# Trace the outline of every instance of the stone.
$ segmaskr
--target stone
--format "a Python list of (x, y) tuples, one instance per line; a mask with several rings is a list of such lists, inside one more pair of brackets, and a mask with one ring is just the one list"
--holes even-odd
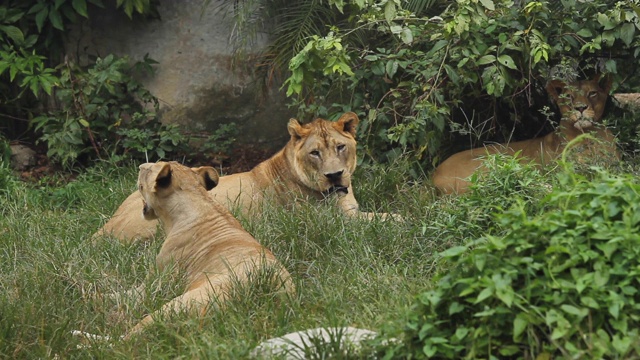
[[(327, 328), (316, 328), (290, 333), (280, 337), (270, 339), (261, 343), (251, 351), (252, 358), (265, 359), (274, 358), (290, 360), (296, 360), (307, 359), (306, 354), (317, 354), (322, 347), (327, 346), (327, 349), (334, 349), (333, 345), (337, 342), (339, 343), (339, 348), (345, 352), (349, 351), (356, 351), (360, 349), (363, 341), (377, 337), (377, 333), (370, 330), (351, 327), (331, 327)], [(317, 357), (311, 356), (311, 358), (319, 358)]]
[(11, 166), (13, 170), (19, 171), (23, 171), (27, 169), (36, 165), (36, 152), (30, 148), (24, 145), (19, 144), (10, 145), (11, 153)]

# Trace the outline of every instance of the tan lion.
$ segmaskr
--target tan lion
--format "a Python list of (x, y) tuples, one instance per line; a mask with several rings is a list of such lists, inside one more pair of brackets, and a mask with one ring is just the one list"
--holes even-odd
[[(321, 200), (327, 197), (337, 197), (337, 203), (344, 213), (350, 216), (362, 216), (370, 219), (376, 216), (387, 218), (390, 214), (361, 212), (353, 193), (351, 177), (356, 167), (356, 130), (359, 120), (356, 114), (348, 111), (335, 122), (322, 119), (317, 119), (308, 124), (302, 125), (295, 119), (291, 119), (288, 124), (288, 130), (291, 137), (285, 147), (269, 159), (259, 164), (250, 171), (220, 177), (219, 185), (209, 191), (211, 196), (229, 209), (239, 209), (247, 216), (259, 210), (265, 198), (272, 199), (282, 206), (286, 206), (300, 199), (314, 199)], [(135, 192), (124, 201), (112, 217), (93, 237), (109, 234), (121, 240), (145, 239), (154, 236), (156, 232), (156, 223), (143, 220), (138, 214), (141, 194)]]
[(221, 304), (227, 299), (232, 286), (238, 283), (246, 283), (252, 274), (268, 268), (276, 270), (268, 273), (273, 275), (274, 290), (283, 290), (289, 293), (296, 292), (290, 276), (270, 251), (258, 243), (241, 225), (226, 208), (211, 200), (207, 192), (218, 180), (218, 173), (212, 167), (189, 168), (174, 162), (140, 164), (138, 186), (141, 197), (138, 204), (138, 211), (142, 210), (143, 217), (148, 220), (159, 219), (167, 236), (156, 258), (157, 267), (161, 270), (173, 264), (186, 276), (186, 289), (183, 294), (171, 300), (154, 313), (148, 315), (127, 333), (125, 339), (139, 332), (158, 316), (182, 310), (190, 310), (202, 314), (213, 300)]
[(488, 154), (501, 153), (514, 156), (518, 151), (520, 158), (524, 161), (532, 161), (544, 165), (555, 159), (561, 154), (567, 143), (585, 132), (591, 133), (598, 141), (586, 141), (586, 149), (583, 155), (593, 157), (599, 154), (607, 154), (618, 158), (614, 135), (600, 123), (611, 86), (611, 81), (609, 77), (601, 80), (598, 74), (594, 79), (578, 81), (573, 83), (567, 84), (559, 80), (553, 80), (549, 82), (546, 88), (549, 94), (558, 106), (562, 117), (559, 125), (555, 131), (542, 137), (506, 144), (495, 144), (456, 153), (447, 159), (436, 168), (433, 177), (433, 183), (441, 192), (449, 194), (453, 193), (460, 194), (465, 192), (470, 184), (468, 178), (478, 169), (482, 167), (484, 157)]

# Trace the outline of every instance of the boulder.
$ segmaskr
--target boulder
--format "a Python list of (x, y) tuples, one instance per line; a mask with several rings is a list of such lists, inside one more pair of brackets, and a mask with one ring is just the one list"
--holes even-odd
[(27, 169), (36, 165), (36, 152), (30, 148), (24, 145), (19, 144), (10, 145), (11, 153), (11, 166), (13, 170), (19, 171), (23, 171)]

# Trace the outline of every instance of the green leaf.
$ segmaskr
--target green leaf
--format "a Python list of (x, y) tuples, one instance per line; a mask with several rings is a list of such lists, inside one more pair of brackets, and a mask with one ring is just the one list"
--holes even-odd
[(491, 287), (487, 287), (480, 292), (474, 303), (479, 303), (488, 298), (494, 293), (494, 289)]
[(411, 30), (411, 29), (405, 27), (400, 35), (400, 37), (403, 43), (407, 45), (411, 45), (413, 42), (413, 34)]
[[(617, 353), (622, 354), (626, 354), (629, 350), (630, 346), (632, 342), (632, 338), (629, 336), (624, 336), (625, 334), (614, 334), (612, 338), (611, 344), (617, 352)], [(623, 337), (621, 338), (622, 335)]]
[(386, 65), (386, 72), (389, 77), (389, 78), (393, 78), (393, 77), (397, 71), (398, 67), (398, 63), (397, 60), (389, 60)]
[(390, 26), (390, 30), (393, 34), (397, 34), (396, 35), (401, 33), (403, 29), (403, 27), (399, 25), (392, 25)]
[(512, 58), (508, 55), (500, 55), (498, 58), (498, 62), (504, 66), (514, 70), (517, 70), (517, 67)]
[(467, 247), (465, 246), (456, 246), (448, 249), (444, 251), (439, 254), (441, 257), (448, 258), (459, 256), (461, 254), (467, 251)]
[(85, 0), (72, 0), (72, 5), (75, 11), (82, 16), (86, 18), (88, 18), (87, 9), (87, 5)]
[(574, 306), (566, 304), (562, 304), (560, 308), (567, 313), (576, 316), (580, 318), (580, 319), (588, 315), (588, 310), (584, 308), (580, 309)]
[(526, 317), (523, 313), (519, 313), (515, 318), (514, 320), (513, 327), (513, 341), (518, 343), (520, 339), (522, 334), (523, 334), (527, 327), (529, 323)]
[(619, 317), (620, 308), (620, 304), (617, 302), (615, 302), (611, 304), (610, 305), (608, 308), (609, 313), (616, 319)]
[(476, 65), (484, 65), (489, 64), (495, 62), (496, 58), (494, 55), (486, 55), (484, 56), (483, 56), (476, 61)]
[(0, 61), (0, 74), (1, 76), (8, 67), (9, 69), (10, 63), (6, 61)]
[(102, 0), (87, 0), (91, 3), (101, 8), (104, 8), (104, 2), (103, 4)]
[(56, 10), (52, 10), (49, 14), (49, 20), (50, 20), (53, 27), (59, 30), (64, 31), (64, 28), (62, 19), (60, 13)]
[(4, 26), (0, 26), (0, 30), (1, 30), (16, 43), (20, 44), (25, 41), (24, 40), (24, 35), (22, 31), (17, 27), (9, 25), (2, 25)]
[(636, 29), (633, 23), (624, 23), (620, 28), (620, 39), (628, 46), (630, 46), (633, 41)]
[(17, 74), (20, 69), (17, 66), (13, 65), (14, 66), (10, 66), (10, 81), (13, 82)]
[(34, 95), (34, 96), (38, 97), (41, 87), (37, 76), (31, 77), (31, 80), (29, 81), (29, 85), (30, 89)]
[(35, 21), (38, 29), (38, 32), (42, 32), (42, 30), (44, 23), (47, 18), (49, 11), (47, 7), (45, 7), (37, 13), (35, 17)]
[(580, 298), (581, 303), (584, 305), (594, 309), (598, 309), (601, 307), (600, 306), (597, 301), (596, 301), (591, 297), (584, 296)]
[(465, 327), (460, 327), (458, 328), (457, 328), (455, 333), (454, 335), (457, 339), (458, 340), (463, 340), (467, 335), (470, 331), (470, 329)]
[(568, 329), (563, 327), (557, 327), (555, 328), (554, 328), (551, 335), (551, 339), (556, 340), (563, 337), (567, 333)]
[(434, 46), (427, 52), (426, 56), (428, 57), (432, 56), (436, 52), (448, 45), (448, 41), (446, 40), (438, 40), (440, 41), (436, 42)]
[(487, 9), (491, 11), (493, 11), (495, 10), (495, 6), (492, 0), (480, 0), (481, 4)]
[(82, 118), (81, 118), (78, 120), (80, 124), (86, 128), (87, 128), (91, 125), (87, 122), (88, 121)]
[(455, 301), (450, 304), (448, 313), (450, 316), (460, 312), (464, 310), (464, 306), (459, 303), (460, 302)]
[(395, 19), (397, 11), (395, 2), (391, 1), (389, 1), (385, 4), (384, 13), (385, 21), (390, 22)]
[(587, 28), (584, 28), (577, 32), (577, 36), (578, 35), (582, 37), (592, 37), (593, 35), (591, 31)]

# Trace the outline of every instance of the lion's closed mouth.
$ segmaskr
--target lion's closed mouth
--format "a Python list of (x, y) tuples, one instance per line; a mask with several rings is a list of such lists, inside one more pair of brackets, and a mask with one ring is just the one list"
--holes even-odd
[(334, 185), (327, 190), (323, 192), (323, 195), (326, 197), (334, 193), (343, 193), (344, 195), (348, 194), (348, 187), (343, 186), (339, 185)]

